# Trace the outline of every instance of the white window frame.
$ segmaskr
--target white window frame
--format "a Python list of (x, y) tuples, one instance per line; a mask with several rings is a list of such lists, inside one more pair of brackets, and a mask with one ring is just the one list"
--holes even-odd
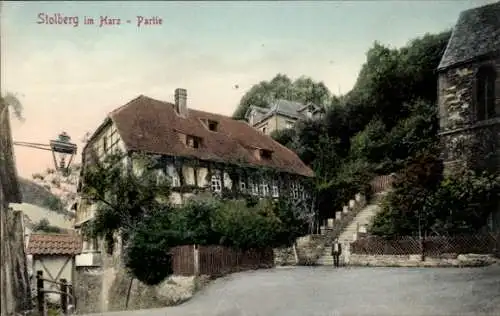
[(259, 188), (257, 184), (251, 179), (248, 182), (249, 192), (253, 195), (258, 195), (259, 193)]
[(294, 125), (294, 122), (290, 121), (286, 121), (285, 126), (286, 129), (292, 129)]
[(291, 186), (291, 194), (293, 199), (298, 199), (300, 196), (300, 186), (298, 182), (296, 181), (292, 181)]
[(266, 179), (263, 179), (260, 184), (259, 183), (261, 195), (265, 197), (270, 195), (270, 192), (268, 180), (267, 182)]
[(180, 178), (175, 167), (171, 166), (168, 166), (167, 169), (167, 174), (170, 179), (172, 187), (180, 187), (181, 183), (180, 182)]
[(279, 197), (279, 191), (278, 182), (273, 180), (271, 189), (272, 197), (276, 198)]
[(211, 177), (211, 187), (213, 192), (217, 192), (218, 193), (222, 192), (222, 180), (221, 175), (219, 172), (215, 172)]

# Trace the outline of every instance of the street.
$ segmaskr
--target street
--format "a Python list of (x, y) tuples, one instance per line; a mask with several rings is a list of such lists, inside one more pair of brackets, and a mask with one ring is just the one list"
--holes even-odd
[(167, 308), (135, 311), (105, 313), (106, 316), (122, 315), (127, 316), (299, 316), (402, 315), (500, 315), (500, 265), (481, 268), (345, 268), (335, 269), (331, 267), (305, 267), (283, 268), (238, 273), (215, 281), (200, 292), (191, 300), (179, 306)]

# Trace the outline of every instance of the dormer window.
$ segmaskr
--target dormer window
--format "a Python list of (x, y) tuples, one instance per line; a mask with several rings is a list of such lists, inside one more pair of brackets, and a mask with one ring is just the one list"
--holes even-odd
[(186, 140), (186, 145), (189, 147), (193, 148), (197, 148), (201, 147), (201, 138), (195, 136), (187, 135)]
[(484, 66), (479, 68), (476, 77), (476, 117), (478, 121), (486, 120), (495, 117), (495, 89), (496, 73), (494, 68), (490, 66)]
[(263, 159), (271, 159), (272, 157), (272, 151), (270, 150), (264, 149), (260, 149), (260, 157)]
[(219, 126), (218, 122), (210, 120), (208, 120), (207, 123), (208, 129), (211, 131), (217, 131), (218, 129), (218, 124)]

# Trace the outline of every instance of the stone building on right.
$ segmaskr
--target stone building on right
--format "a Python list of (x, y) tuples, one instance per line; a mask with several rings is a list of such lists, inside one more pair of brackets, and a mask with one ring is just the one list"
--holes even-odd
[[(453, 173), (465, 168), (480, 171), (500, 172), (500, 79), (498, 75), (500, 71), (500, 1), (461, 12), (438, 68), (438, 99), (440, 122), (440, 136), (443, 149), (442, 153), (446, 173)], [(500, 212), (494, 212), (490, 221), (490, 227), (500, 230)]]

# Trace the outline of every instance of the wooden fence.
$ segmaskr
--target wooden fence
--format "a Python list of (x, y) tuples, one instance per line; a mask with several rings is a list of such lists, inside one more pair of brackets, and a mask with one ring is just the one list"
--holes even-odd
[(402, 255), (423, 254), (426, 256), (439, 256), (443, 254), (464, 254), (468, 253), (485, 254), (499, 254), (500, 238), (500, 234), (496, 233), (484, 233), (486, 234), (450, 236), (435, 236), (427, 237), (422, 240), (417, 237), (405, 236), (393, 239), (387, 239), (372, 236), (360, 239), (351, 244), (351, 253), (355, 254), (370, 255)]
[(271, 268), (274, 264), (274, 254), (272, 248), (262, 249), (255, 249), (243, 251), (221, 246), (201, 246), (185, 245), (176, 247), (172, 249), (173, 269), (175, 275), (182, 275), (186, 276), (199, 274), (204, 275), (212, 275), (216, 276), (234, 272), (262, 268)]
[[(75, 300), (72, 285), (67, 282), (66, 279), (62, 279), (59, 281), (55, 281), (48, 279), (43, 278), (43, 271), (37, 271), (36, 279), (37, 297), (36, 296), (38, 314), (41, 316), (47, 316), (47, 310), (46, 293), (55, 293), (60, 295), (60, 305), (61, 311), (63, 315), (67, 315), (69, 311), (69, 305), (75, 305)], [(45, 282), (55, 283), (59, 286), (59, 290), (51, 290), (43, 288)]]
[(391, 187), (394, 181), (395, 175), (382, 175), (380, 176), (374, 177), (370, 183), (372, 191), (372, 193), (379, 193), (385, 191)]

